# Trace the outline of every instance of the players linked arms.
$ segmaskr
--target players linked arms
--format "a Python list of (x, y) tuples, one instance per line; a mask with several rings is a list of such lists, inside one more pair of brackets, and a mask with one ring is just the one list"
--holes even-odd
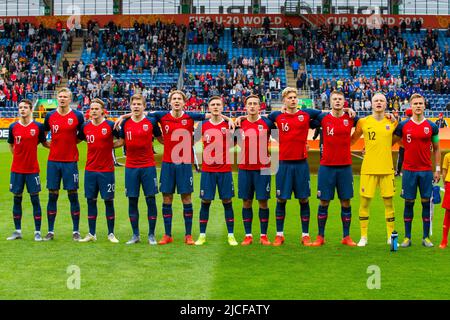
[(164, 140), (162, 135), (154, 138), (158, 139), (156, 140), (162, 144), (164, 144)]
[(358, 122), (356, 126), (356, 128), (353, 133), (351, 137), (351, 145), (355, 144), (363, 134), (363, 131), (361, 127), (360, 122)]
[[(124, 121), (132, 116), (132, 114), (131, 112), (120, 116), (114, 123), (114, 125), (113, 129), (118, 131)], [(144, 114), (146, 116), (151, 115), (155, 111), (149, 112), (150, 111), (145, 111)]]
[(44, 148), (50, 149), (50, 142), (48, 141), (43, 142), (41, 143)]
[(392, 145), (395, 145), (397, 142), (399, 145), (399, 146), (403, 147), (402, 140), (401, 142), (401, 137), (397, 135), (393, 134), (392, 139)]
[(115, 140), (113, 144), (113, 148), (115, 149), (116, 148), (122, 147), (124, 144), (124, 139), (120, 138), (120, 139)]

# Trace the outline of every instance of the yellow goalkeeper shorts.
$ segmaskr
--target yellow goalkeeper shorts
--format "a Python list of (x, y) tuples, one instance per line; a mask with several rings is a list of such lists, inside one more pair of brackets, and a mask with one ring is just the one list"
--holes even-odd
[(373, 198), (376, 190), (379, 185), (381, 196), (384, 197), (393, 197), (395, 194), (395, 181), (394, 174), (382, 175), (377, 175), (365, 174), (360, 176), (360, 195), (369, 198)]

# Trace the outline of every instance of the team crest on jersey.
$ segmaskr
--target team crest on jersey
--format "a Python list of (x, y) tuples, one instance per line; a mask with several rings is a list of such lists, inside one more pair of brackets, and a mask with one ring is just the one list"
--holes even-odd
[(221, 129), (222, 134), (225, 134), (226, 133), (226, 129), (227, 128), (223, 127)]
[(424, 128), (424, 133), (427, 134), (429, 133), (429, 128), (427, 127)]
[(304, 120), (304, 115), (299, 115), (298, 117), (299, 121), (303, 122)]
[(188, 120), (184, 119), (181, 121), (182, 125), (187, 125), (187, 121)]
[(343, 122), (344, 126), (348, 126), (349, 124), (349, 123), (348, 119), (344, 119)]
[(147, 130), (149, 129), (148, 124), (144, 124), (143, 126), (143, 130), (145, 131), (149, 131)]
[(30, 129), (30, 134), (31, 136), (35, 136), (36, 132), (35, 129)]
[(105, 135), (107, 134), (107, 129), (106, 128), (102, 128), (102, 134)]
[(258, 130), (261, 131), (263, 130), (263, 125), (258, 125)]
[(68, 124), (71, 125), (73, 124), (73, 119), (71, 118), (68, 119)]

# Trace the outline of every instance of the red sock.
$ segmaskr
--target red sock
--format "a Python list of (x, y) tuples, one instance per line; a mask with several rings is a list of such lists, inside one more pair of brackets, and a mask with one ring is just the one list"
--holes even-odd
[(450, 224), (450, 210), (447, 209), (445, 213), (445, 215), (443, 225), (443, 239), (442, 241), (446, 243), (448, 242), (448, 235)]

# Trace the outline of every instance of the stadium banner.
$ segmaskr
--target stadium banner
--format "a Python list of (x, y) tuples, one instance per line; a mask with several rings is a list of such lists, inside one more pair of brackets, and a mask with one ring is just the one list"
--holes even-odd
[(298, 101), (298, 108), (304, 109), (305, 108), (314, 108), (314, 104), (312, 99), (306, 98), (299, 98)]
[[(92, 15), (70, 16), (24, 16), (12, 17), (0, 16), (0, 31), (5, 23), (21, 23), (28, 22), (38, 25), (42, 23), (46, 28), (56, 28), (57, 25), (65, 25), (70, 29), (74, 28), (75, 22), (73, 21), (80, 19), (81, 24), (86, 27), (89, 20), (97, 21), (100, 27), (104, 27), (111, 21), (125, 28), (132, 28), (135, 22), (149, 24), (153, 24), (160, 20), (163, 23), (170, 23), (187, 24), (192, 21), (202, 22), (211, 21), (222, 23), (226, 28), (232, 25), (244, 27), (260, 27), (267, 16), (271, 21), (270, 27), (275, 28), (281, 28), (285, 27), (287, 23), (295, 27), (306, 20), (299, 16), (288, 16), (281, 14), (256, 14), (252, 15), (242, 14), (180, 14), (176, 15), (162, 14), (157, 15)], [(403, 21), (409, 26), (411, 22), (421, 20), (423, 28), (446, 29), (450, 21), (450, 15), (403, 15), (355, 14), (303, 14), (307, 19), (317, 24), (351, 25), (367, 25), (370, 27), (377, 28), (385, 23), (390, 27), (399, 26)]]
[(42, 107), (43, 108), (46, 110), (56, 109), (58, 104), (57, 99), (38, 99), (36, 104), (36, 108)]
[(0, 140), (7, 139), (8, 139), (9, 135), (9, 131), (8, 129), (0, 128)]
[[(9, 126), (14, 122), (18, 120), (17, 118), (0, 118), (0, 140), (8, 139), (9, 133)], [(33, 120), (43, 123), (44, 119), (38, 119), (36, 118)]]
[(16, 119), (18, 118), (0, 118), (0, 128), (7, 128), (5, 129), (9, 128), (10, 124), (18, 120)]
[(9, 127), (13, 122), (17, 121), (17, 118), (0, 118), (0, 140), (4, 140), (8, 139), (9, 135)]

